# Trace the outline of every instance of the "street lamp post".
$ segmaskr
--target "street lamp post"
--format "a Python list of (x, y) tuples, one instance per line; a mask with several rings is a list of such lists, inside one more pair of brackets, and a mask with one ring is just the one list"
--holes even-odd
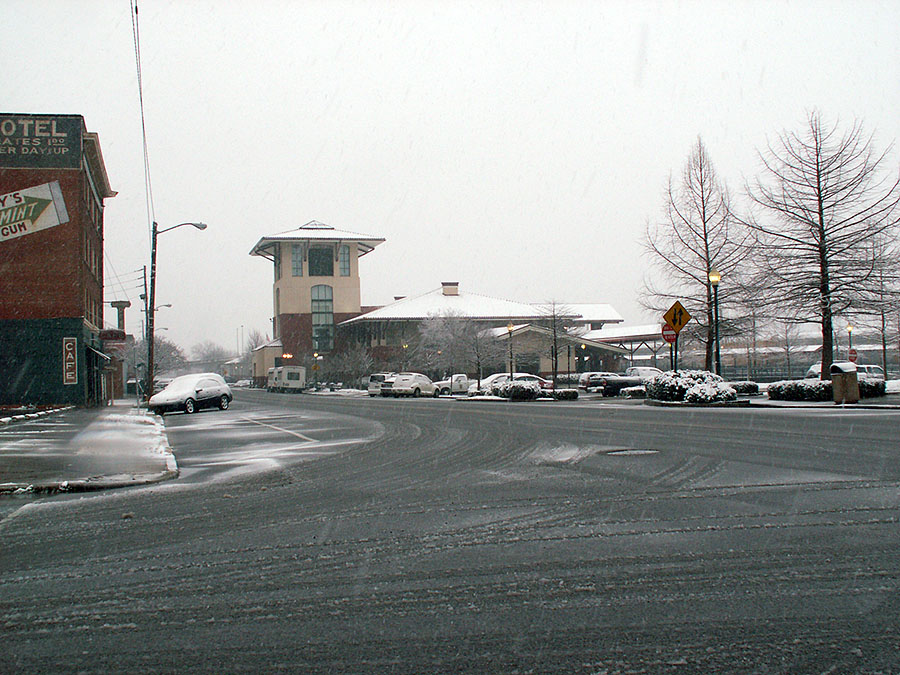
[(847, 328), (848, 336), (848, 360), (849, 358), (849, 353), (853, 348), (852, 339), (852, 335), (854, 328), (853, 326), (848, 324)]
[(508, 333), (509, 353), (509, 375), (510, 383), (513, 379), (513, 362), (512, 339), (513, 325), (510, 321), (507, 326)]
[(184, 226), (189, 225), (201, 230), (206, 229), (207, 225), (201, 222), (184, 222), (167, 228), (159, 229), (155, 220), (152, 224), (151, 237), (151, 261), (149, 299), (147, 306), (147, 332), (148, 356), (145, 394), (148, 398), (153, 395), (154, 361), (154, 321), (156, 308), (155, 301), (155, 293), (157, 246), (157, 239), (159, 234)]
[(721, 279), (720, 273), (713, 267), (709, 273), (708, 277), (713, 289), (714, 315), (714, 320), (715, 328), (714, 332), (715, 338), (715, 364), (716, 374), (721, 375), (720, 341), (719, 336), (719, 317), (718, 294), (718, 286)]

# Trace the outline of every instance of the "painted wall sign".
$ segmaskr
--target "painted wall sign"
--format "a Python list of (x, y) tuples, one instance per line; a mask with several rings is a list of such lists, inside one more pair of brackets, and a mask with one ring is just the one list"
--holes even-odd
[(82, 131), (84, 123), (81, 116), (73, 115), (62, 116), (52, 115), (0, 114), (0, 167), (13, 168), (80, 168), (82, 149)]
[(70, 221), (58, 181), (51, 182), (5, 194), (0, 195), (0, 242), (43, 230)]
[(78, 383), (77, 360), (77, 339), (74, 337), (63, 337), (63, 385), (74, 385)]

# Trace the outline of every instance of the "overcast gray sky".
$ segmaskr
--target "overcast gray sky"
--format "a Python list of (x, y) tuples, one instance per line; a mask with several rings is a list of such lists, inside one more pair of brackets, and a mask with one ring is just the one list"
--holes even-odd
[[(818, 107), (829, 120), (862, 120), (880, 148), (900, 137), (900, 2), (880, 2), (564, 2), (441, 2), (142, 0), (139, 7), (144, 94), (155, 216), (161, 227), (196, 219), (210, 224), (205, 232), (184, 228), (160, 236), (158, 294), (158, 325), (186, 350), (206, 338), (235, 350), (241, 326), (270, 334), (272, 265), (247, 254), (258, 238), (314, 220), (387, 239), (361, 262), (363, 304), (384, 304), (397, 295), (420, 294), (453, 279), (465, 290), (520, 301), (609, 302), (631, 323), (653, 322), (636, 301), (646, 265), (639, 245), (647, 220), (659, 218), (667, 176), (679, 172), (699, 134), (721, 176), (736, 194), (758, 169), (757, 150), (780, 130), (801, 128), (808, 110)], [(115, 196), (105, 209), (107, 300), (124, 297), (139, 305), (133, 272), (149, 262), (149, 235), (132, 25), (129, 0), (3, 0), (4, 28), (1, 49), (4, 112), (81, 113), (100, 141)], [(127, 318), (135, 333), (141, 316), (131, 308)]]

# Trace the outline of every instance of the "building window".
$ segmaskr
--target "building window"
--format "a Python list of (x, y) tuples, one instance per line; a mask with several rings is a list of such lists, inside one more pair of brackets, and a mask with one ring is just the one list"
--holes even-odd
[(326, 352), (333, 350), (334, 333), (333, 292), (332, 287), (325, 285), (315, 285), (311, 290), (312, 333), (314, 350)]
[(330, 248), (322, 248), (310, 248), (308, 255), (308, 270), (309, 276), (334, 276), (334, 265), (333, 250)]
[(281, 276), (281, 249), (280, 244), (276, 244), (274, 251), (274, 280), (276, 281), (280, 280)]
[(292, 247), (292, 257), (291, 261), (292, 265), (292, 276), (297, 277), (303, 277), (303, 246), (294, 244)]
[(339, 268), (340, 276), (350, 276), (350, 249), (349, 245), (341, 245), (339, 251)]

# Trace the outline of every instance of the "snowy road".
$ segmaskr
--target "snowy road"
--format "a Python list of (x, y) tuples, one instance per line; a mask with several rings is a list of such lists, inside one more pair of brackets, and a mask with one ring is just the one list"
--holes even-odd
[(893, 672), (900, 670), (900, 626), (895, 618), (900, 591), (900, 414), (882, 411), (755, 410), (680, 410), (596, 404), (482, 404), (444, 400), (341, 399), (242, 392), (229, 412), (165, 417), (184, 477), (168, 484), (101, 495), (54, 497), (34, 503), (0, 526), (0, 620), (10, 670), (142, 670), (382, 672)]

